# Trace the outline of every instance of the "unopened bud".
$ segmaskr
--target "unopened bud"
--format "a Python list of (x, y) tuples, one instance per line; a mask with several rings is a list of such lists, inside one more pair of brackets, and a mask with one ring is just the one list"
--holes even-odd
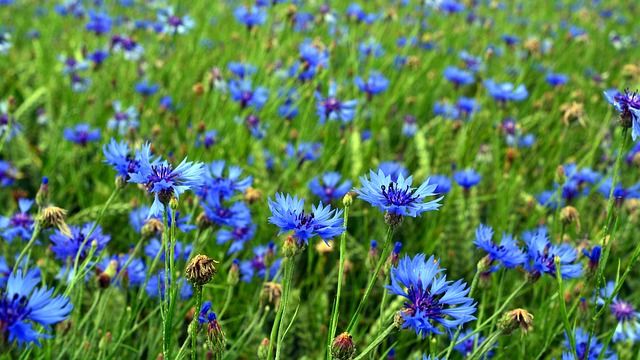
[(121, 189), (122, 189), (127, 185), (127, 181), (121, 176), (117, 176), (115, 180), (115, 184), (116, 188)]
[(240, 278), (239, 261), (238, 259), (234, 259), (229, 270), (227, 278), (227, 282), (230, 286), (234, 286), (238, 284)]
[(36, 195), (36, 204), (41, 208), (47, 205), (49, 200), (49, 187), (48, 183), (49, 181), (47, 177), (43, 177), (41, 183), (40, 187)]
[(195, 285), (199, 285), (201, 286), (211, 281), (216, 273), (215, 262), (214, 260), (205, 255), (200, 255), (200, 254), (193, 257), (189, 262), (186, 267), (185, 271), (185, 275), (188, 281)]
[(175, 210), (174, 211), (178, 209), (179, 203), (178, 199), (176, 197), (172, 197), (169, 203), (171, 210)]
[(349, 207), (351, 206), (353, 202), (353, 198), (354, 194), (351, 192), (347, 192), (347, 194), (345, 194), (342, 200), (344, 208), (345, 207)]
[(267, 360), (268, 356), (270, 342), (269, 338), (263, 338), (263, 339), (258, 347), (257, 356), (259, 360)]
[(343, 332), (343, 333), (335, 337), (332, 343), (331, 348), (331, 355), (334, 360), (351, 360), (354, 354), (355, 354), (356, 348), (351, 335), (347, 332)]
[(505, 335), (509, 335), (519, 328), (520, 328), (523, 333), (528, 333), (532, 328), (534, 316), (525, 309), (516, 309), (504, 313), (500, 320), (498, 322), (498, 329)]
[(112, 279), (116, 276), (118, 267), (118, 263), (117, 260), (111, 260), (108, 265), (107, 268), (98, 275), (98, 281), (101, 288), (107, 288), (110, 284)]
[(143, 238), (148, 239), (153, 237), (158, 236), (163, 233), (164, 229), (164, 225), (160, 219), (154, 218), (149, 218), (142, 227), (141, 232)]
[(207, 338), (207, 342), (211, 350), (215, 354), (221, 354), (224, 350), (226, 343), (226, 338), (224, 333), (221, 328), (219, 323), (217, 320), (217, 316), (213, 311), (208, 314)]
[(292, 258), (299, 254), (304, 250), (306, 246), (303, 242), (299, 241), (292, 235), (287, 235), (284, 240), (282, 250), (283, 255), (287, 258)]

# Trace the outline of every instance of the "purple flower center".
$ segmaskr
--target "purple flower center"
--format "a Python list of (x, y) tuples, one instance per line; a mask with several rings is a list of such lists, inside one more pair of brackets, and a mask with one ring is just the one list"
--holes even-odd
[(621, 300), (617, 300), (612, 303), (611, 307), (611, 311), (619, 322), (625, 321), (629, 321), (635, 317), (635, 310), (633, 306), (629, 303)]
[(327, 116), (333, 112), (339, 111), (341, 106), (341, 105), (340, 101), (333, 97), (332, 97), (325, 99), (324, 105), (325, 109), (325, 113)]
[(6, 289), (0, 289), (0, 331), (5, 332), (8, 327), (25, 318), (31, 311), (27, 308), (28, 300), (26, 296), (21, 296), (14, 294), (10, 299), (6, 293)]
[(31, 216), (29, 214), (20, 212), (11, 217), (10, 222), (11, 226), (16, 227), (28, 228), (29, 227), (33, 224), (33, 220)]
[(407, 289), (408, 299), (412, 302), (405, 302), (405, 307), (410, 310), (415, 314), (419, 311), (424, 317), (431, 319), (441, 318), (442, 316), (443, 305), (439, 303), (439, 298), (431, 294), (428, 289), (423, 290), (421, 284), (422, 284), (420, 279), (417, 287), (411, 286)]
[(403, 189), (398, 188), (397, 184), (391, 181), (387, 187), (383, 185), (381, 187), (382, 193), (385, 198), (389, 204), (398, 206), (402, 206), (410, 204), (417, 200), (419, 196), (414, 196), (416, 189), (411, 189), (408, 185)]
[(168, 24), (171, 26), (176, 28), (182, 25), (183, 23), (182, 19), (176, 16), (170, 16), (167, 20)]

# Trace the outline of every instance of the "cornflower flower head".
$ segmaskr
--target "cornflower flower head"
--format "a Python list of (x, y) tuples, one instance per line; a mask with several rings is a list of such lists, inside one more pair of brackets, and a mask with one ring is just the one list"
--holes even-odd
[(112, 138), (109, 143), (103, 146), (103, 153), (105, 157), (105, 162), (113, 167), (116, 171), (118, 176), (125, 180), (129, 180), (130, 175), (137, 172), (143, 158), (151, 159), (150, 148), (150, 144), (145, 144), (138, 150), (133, 153), (125, 141), (117, 142)]
[(473, 73), (454, 67), (450, 66), (445, 69), (443, 74), (446, 79), (452, 83), (457, 87), (471, 84), (475, 81)]
[(95, 223), (87, 223), (80, 227), (76, 226), (69, 226), (70, 234), (66, 234), (61, 231), (56, 229), (54, 233), (50, 235), (51, 249), (57, 259), (64, 261), (70, 258), (73, 259), (79, 254), (81, 260), (86, 259), (94, 245), (95, 247), (93, 255), (97, 257), (111, 239), (110, 235), (104, 234), (101, 226), (97, 225), (93, 232), (89, 233)]
[(257, 109), (261, 109), (268, 99), (269, 94), (267, 89), (263, 87), (256, 87), (255, 90), (252, 86), (251, 80), (247, 78), (239, 79), (233, 79), (229, 81), (229, 89), (232, 99), (240, 104), (241, 108), (253, 107)]
[(528, 97), (528, 93), (524, 85), (520, 85), (516, 87), (510, 83), (496, 83), (493, 79), (489, 79), (484, 81), (485, 87), (493, 98), (497, 101), (502, 103), (506, 103), (508, 101), (522, 101)]
[(444, 274), (445, 269), (439, 267), (439, 261), (432, 256), (427, 260), (425, 254), (418, 254), (413, 258), (406, 256), (400, 260), (397, 266), (391, 269), (391, 284), (386, 287), (390, 293), (406, 298), (404, 305), (400, 312), (403, 321), (402, 328), (410, 328), (424, 338), (429, 335), (436, 334), (442, 334), (444, 330), (451, 334), (457, 327), (475, 319), (473, 315), (477, 309), (473, 299), (467, 296), (470, 290), (462, 280), (452, 282), (447, 280)]
[(409, 173), (402, 163), (395, 161), (385, 161), (379, 163), (378, 167), (383, 173), (391, 177), (392, 181), (397, 181), (399, 176), (403, 176), (405, 178), (409, 177)]
[(493, 230), (491, 227), (481, 224), (476, 230), (474, 245), (486, 252), (490, 263), (497, 261), (507, 268), (514, 268), (524, 264), (526, 257), (521, 248), (519, 248), (514, 238), (508, 234), (503, 234), (502, 238), (499, 244), (493, 242)]
[(336, 199), (341, 199), (351, 188), (352, 183), (349, 179), (340, 184), (341, 177), (339, 173), (335, 172), (328, 172), (323, 174), (321, 178), (315, 177), (309, 182), (309, 188), (313, 194), (319, 197), (323, 202), (328, 203)]
[[(131, 38), (123, 35), (114, 35), (111, 39), (111, 48), (114, 52), (118, 53), (122, 53), (125, 59), (131, 61), (137, 61), (141, 58), (144, 53), (144, 49), (141, 45)], [(137, 85), (136, 86), (136, 91), (140, 92)]]
[(385, 53), (384, 49), (380, 43), (374, 38), (371, 37), (359, 43), (358, 49), (360, 60), (370, 57), (376, 58), (381, 57)]
[(452, 120), (456, 120), (460, 118), (460, 111), (457, 106), (447, 102), (439, 101), (434, 103), (433, 112), (435, 116), (441, 116), (446, 119)]
[(174, 11), (173, 6), (158, 10), (157, 17), (159, 24), (159, 33), (174, 35), (179, 34), (185, 34), (195, 26), (195, 22), (190, 16), (186, 15), (182, 17), (177, 16)]
[(550, 72), (546, 75), (545, 79), (548, 84), (554, 87), (558, 87), (564, 85), (568, 82), (569, 79), (567, 75), (559, 73), (554, 73)]
[(312, 79), (323, 69), (327, 69), (329, 66), (329, 53), (327, 49), (320, 44), (315, 43), (308, 39), (307, 39), (301, 43), (299, 47), (299, 60), (294, 63), (289, 70), (289, 76), (296, 76), (301, 81), (307, 81)]
[[(609, 307), (611, 314), (615, 317), (617, 324), (613, 336), (613, 341), (616, 342), (626, 341), (635, 342), (640, 340), (640, 314), (631, 303), (616, 296), (611, 299)], [(604, 288), (600, 289), (600, 295), (597, 299), (597, 304), (601, 306), (604, 305), (605, 301), (612, 296), (615, 286), (614, 282), (609, 281)]]
[[(40, 340), (50, 338), (50, 334), (44, 333), (39, 329), (48, 330), (54, 324), (66, 319), (73, 308), (68, 297), (60, 295), (54, 296), (53, 288), (36, 288), (41, 281), (39, 268), (24, 272), (21, 268), (10, 274), (6, 282), (0, 289), (0, 329), (6, 339), (10, 342), (15, 342), (22, 346), (33, 343), (40, 346)], [(34, 324), (39, 325), (38, 329), (34, 328)]]
[[(151, 222), (156, 222), (164, 226), (162, 223), (162, 216), (158, 214), (147, 218), (149, 211), (149, 206), (142, 205), (131, 210), (129, 214), (129, 222), (132, 227), (137, 233), (141, 233), (143, 231), (143, 227)], [(175, 209), (175, 216), (173, 215), (174, 210), (169, 207), (167, 215), (167, 224), (170, 228), (172, 225), (173, 217), (175, 217), (176, 228), (182, 232), (188, 233), (197, 227), (191, 223), (191, 215), (188, 214), (184, 215), (179, 211)]]
[(204, 198), (208, 196), (216, 196), (224, 200), (228, 200), (234, 195), (243, 193), (252, 184), (253, 178), (250, 176), (242, 177), (242, 169), (238, 166), (226, 164), (224, 160), (217, 160), (205, 165), (202, 184), (196, 191), (199, 196)]
[(441, 175), (437, 174), (435, 175), (431, 175), (429, 179), (432, 184), (436, 185), (436, 188), (434, 189), (434, 193), (439, 194), (446, 194), (450, 192), (452, 183), (449, 177), (445, 175)]
[(255, 73), (257, 69), (253, 65), (240, 62), (230, 62), (227, 66), (228, 70), (234, 75), (240, 79), (245, 79), (243, 78), (249, 77)]
[(327, 97), (325, 97), (318, 91), (315, 92), (317, 114), (320, 119), (320, 123), (323, 124), (328, 120), (333, 121), (339, 120), (345, 123), (352, 121), (355, 116), (357, 100), (340, 101), (337, 97), (337, 86), (335, 82), (331, 82), (329, 86)]
[(128, 131), (138, 129), (139, 125), (139, 116), (138, 112), (134, 106), (129, 106), (128, 108), (124, 109), (120, 101), (114, 101), (112, 105), (114, 113), (113, 117), (108, 120), (107, 125), (108, 128), (117, 130), (120, 135), (124, 134)]
[(407, 115), (403, 117), (403, 124), (402, 131), (403, 135), (404, 135), (408, 137), (413, 137), (418, 130), (418, 126), (416, 117), (415, 116)]
[(9, 217), (0, 216), (0, 233), (5, 240), (9, 243), (11, 243), (13, 239), (17, 237), (23, 240), (29, 240), (32, 234), (35, 221), (33, 217), (29, 212), (34, 202), (33, 200), (22, 198), (18, 200), (18, 211)]
[(215, 145), (219, 141), (218, 132), (215, 130), (208, 130), (198, 134), (195, 143), (195, 147), (203, 147), (208, 150)]
[(364, 92), (370, 101), (374, 96), (383, 92), (387, 89), (390, 81), (379, 72), (371, 72), (366, 80), (358, 76), (354, 81), (358, 87), (360, 91)]
[(157, 93), (160, 88), (159, 84), (152, 83), (145, 79), (141, 81), (137, 83), (136, 83), (134, 88), (136, 92), (145, 97), (153, 96), (156, 92)]
[(637, 91), (632, 92), (626, 89), (623, 94), (617, 91), (605, 91), (604, 94), (606, 99), (616, 110), (619, 114), (622, 126), (626, 128), (632, 128), (632, 138), (635, 142), (640, 134), (640, 96)]
[(613, 198), (616, 200), (616, 203), (620, 204), (628, 199), (636, 199), (640, 198), (640, 182), (635, 184), (630, 187), (626, 188), (620, 183), (617, 183), (614, 188), (612, 182), (612, 178), (606, 178), (601, 184), (598, 188), (598, 192), (602, 194), (602, 196), (608, 199), (611, 193), (611, 191), (613, 186)]
[(240, 223), (246, 224), (252, 221), (250, 211), (246, 204), (241, 201), (237, 201), (228, 206), (223, 203), (222, 199), (214, 194), (212, 194), (203, 199), (202, 206), (207, 220), (213, 223), (223, 226), (233, 226)]
[(586, 249), (582, 249), (582, 255), (588, 259), (588, 269), (591, 271), (595, 271), (598, 267), (600, 260), (602, 250), (601, 246), (597, 245), (591, 248), (591, 250)]
[[(160, 270), (158, 273), (150, 277), (148, 281), (145, 289), (147, 293), (150, 298), (159, 298), (164, 299), (166, 291), (165, 284), (165, 274), (164, 270)], [(180, 287), (179, 290), (179, 295), (182, 300), (189, 299), (193, 294), (193, 287), (182, 277), (176, 278), (176, 280)], [(171, 278), (169, 278), (169, 283), (171, 282)]]
[(454, 173), (453, 177), (456, 183), (460, 186), (465, 190), (468, 190), (477, 185), (481, 180), (482, 176), (473, 169), (463, 169), (465, 170), (458, 171)]
[[(566, 333), (565, 334), (565, 340), (563, 344), (566, 350), (562, 353), (562, 360), (573, 360), (577, 359), (586, 360), (595, 360), (599, 359), (610, 360), (617, 360), (617, 357), (613, 351), (608, 348), (605, 348), (603, 344), (599, 341), (596, 335), (589, 336), (589, 333), (580, 327), (577, 327), (574, 332), (575, 346), (574, 353), (572, 353), (572, 347)], [(587, 350), (589, 354), (588, 358), (586, 358), (587, 354)]]
[(259, 245), (253, 248), (253, 257), (248, 260), (242, 261), (239, 266), (242, 281), (246, 282), (250, 282), (255, 278), (273, 280), (277, 274), (283, 259), (276, 257), (276, 246), (272, 241), (266, 245)]
[(220, 229), (216, 234), (217, 244), (225, 244), (231, 241), (231, 244), (227, 252), (229, 254), (236, 253), (244, 249), (244, 245), (254, 237), (256, 229), (256, 225), (249, 219), (239, 219), (232, 222), (230, 229), (224, 228)]
[(461, 51), (458, 55), (458, 57), (464, 64), (467, 69), (473, 72), (475, 72), (479, 71), (483, 69), (484, 65), (481, 58), (472, 55), (466, 51)]
[(310, 213), (305, 213), (304, 208), (304, 200), (300, 199), (296, 196), (292, 196), (288, 194), (276, 193), (275, 199), (269, 199), (268, 204), (272, 215), (269, 218), (269, 222), (280, 228), (280, 234), (291, 232), (297, 243), (306, 245), (310, 239), (316, 236), (320, 237), (326, 243), (331, 239), (343, 233), (345, 230), (342, 216), (343, 210), (331, 209), (330, 205), (324, 206), (321, 201), (318, 205), (313, 205)]
[(299, 142), (296, 148), (292, 143), (287, 143), (285, 150), (287, 157), (291, 158), (297, 161), (298, 165), (299, 166), (308, 161), (313, 161), (318, 159), (322, 153), (322, 144), (318, 142), (314, 143), (308, 142)]
[(238, 6), (234, 11), (234, 16), (238, 22), (243, 24), (250, 30), (256, 26), (264, 24), (267, 18), (267, 14), (266, 10), (261, 7), (251, 6), (252, 7), (242, 6)]
[(376, 207), (381, 211), (385, 213), (385, 217), (401, 218), (405, 216), (417, 217), (425, 212), (437, 210), (442, 205), (440, 201), (443, 197), (438, 198), (430, 201), (425, 201), (426, 197), (436, 196), (434, 191), (438, 185), (430, 184), (429, 178), (417, 188), (412, 187), (413, 177), (410, 176), (406, 178), (400, 173), (397, 180), (393, 180), (390, 175), (386, 175), (381, 169), (377, 173), (370, 169), (369, 179), (365, 176), (360, 177), (361, 184), (361, 188), (355, 189), (358, 197)]
[(100, 129), (93, 129), (87, 124), (78, 124), (72, 128), (65, 128), (63, 134), (65, 139), (69, 141), (73, 142), (84, 147), (88, 145), (90, 142), (94, 142), (100, 139)]
[(93, 32), (97, 35), (102, 35), (110, 32), (112, 24), (112, 20), (107, 13), (92, 11), (94, 10), (89, 10), (89, 20), (85, 27), (87, 31)]
[(471, 98), (464, 97), (460, 97), (456, 103), (455, 106), (463, 118), (469, 120), (480, 108), (480, 106), (475, 99)]
[(582, 265), (577, 262), (577, 251), (570, 245), (565, 243), (558, 245), (552, 244), (549, 239), (546, 227), (541, 227), (535, 230), (523, 233), (523, 239), (527, 247), (526, 254), (527, 258), (524, 264), (525, 270), (534, 278), (538, 277), (542, 274), (547, 274), (555, 278), (557, 270), (555, 259), (559, 258), (560, 271), (563, 279), (571, 279), (580, 277), (582, 274)]
[(203, 176), (204, 167), (203, 163), (188, 162), (185, 158), (175, 169), (171, 164), (166, 161), (157, 160), (151, 158), (148, 152), (140, 152), (139, 167), (135, 172), (130, 173), (129, 182), (136, 183), (144, 185), (149, 194), (154, 194), (154, 200), (149, 211), (149, 217), (160, 213), (165, 209), (172, 197), (178, 198), (183, 193), (188, 190), (195, 190), (201, 185)]

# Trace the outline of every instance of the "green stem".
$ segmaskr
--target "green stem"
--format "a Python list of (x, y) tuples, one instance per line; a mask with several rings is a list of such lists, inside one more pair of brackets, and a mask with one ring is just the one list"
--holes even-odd
[(31, 248), (37, 239), (39, 235), (41, 227), (40, 225), (40, 221), (36, 221), (32, 235), (29, 241), (25, 247), (22, 250), (19, 255), (13, 268), (12, 273), (15, 273), (19, 266), (22, 260), (28, 252), (30, 253)]
[(336, 287), (336, 295), (334, 301), (330, 323), (330, 329), (327, 341), (327, 358), (329, 358), (331, 344), (336, 335), (337, 326), (339, 314), (339, 306), (343, 284), (344, 265), (346, 249), (346, 240), (348, 219), (349, 209), (349, 205), (345, 205), (344, 210), (344, 216), (343, 220), (345, 229), (340, 238), (339, 251), (339, 262), (338, 279)]
[(368, 354), (387, 338), (396, 328), (396, 327), (393, 323), (387, 327), (379, 336), (364, 349), (362, 353), (361, 353), (356, 357), (352, 360), (357, 360), (364, 359), (366, 356)]
[(558, 297), (560, 304), (561, 313), (563, 317), (563, 323), (565, 330), (566, 335), (569, 341), (570, 348), (569, 349), (572, 354), (575, 353), (576, 346), (575, 341), (569, 320), (567, 312), (566, 305), (564, 298), (564, 289), (562, 276), (561, 271), (561, 267), (560, 258), (556, 256), (554, 260), (556, 268), (556, 278), (558, 285)]
[(293, 278), (293, 267), (294, 256), (288, 259), (289, 264), (286, 264), (286, 268), (285, 275), (286, 280), (281, 307), (282, 314), (281, 317), (277, 333), (277, 340), (276, 354), (275, 359), (279, 360), (284, 341), (285, 332), (284, 327), (285, 322), (283, 321), (286, 315), (286, 309), (291, 296), (291, 285)]
[(493, 345), (500, 335), (500, 331), (497, 331), (488, 336), (488, 337), (482, 344), (481, 346), (475, 348), (475, 350), (466, 358), (469, 360), (473, 360), (480, 357), (490, 350)]
[(196, 305), (195, 310), (192, 321), (191, 328), (191, 359), (196, 360), (197, 356), (197, 342), (198, 320), (198, 316), (202, 303), (202, 286), (196, 285), (195, 289), (196, 293)]
[[(449, 346), (448, 346), (445, 358), (447, 358), (448, 359), (456, 343), (458, 337), (462, 329), (462, 326), (459, 326), (450, 342)], [(480, 274), (480, 270), (477, 270), (472, 280), (471, 286), (469, 292), (468, 297), (472, 297), (473, 294), (477, 286), (478, 281)], [(484, 260), (479, 260), (482, 261)]]
[(282, 319), (287, 300), (288, 300), (288, 288), (291, 281), (292, 271), (288, 270), (293, 267), (292, 266), (293, 257), (289, 257), (284, 259), (284, 278), (282, 282), (283, 286), (283, 292), (280, 304), (277, 310), (276, 316), (273, 323), (270, 335), (269, 344), (268, 354), (267, 359), (270, 360), (273, 358), (274, 347), (276, 347), (276, 355), (281, 347), (280, 343), (276, 344), (279, 335), (279, 331), (281, 327)]
[(347, 332), (351, 332), (357, 323), (361, 312), (363, 308), (378, 277), (378, 275), (383, 265), (387, 258), (393, 232), (393, 227), (389, 226), (387, 232), (380, 256), (377, 263), (374, 271), (371, 275), (366, 289), (364, 294), (356, 309), (354, 314), (352, 315), (351, 319), (347, 328)]

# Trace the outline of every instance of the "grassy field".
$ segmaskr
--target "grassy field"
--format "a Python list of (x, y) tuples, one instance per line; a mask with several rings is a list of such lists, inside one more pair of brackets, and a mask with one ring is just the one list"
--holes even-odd
[(640, 210), (639, 147), (635, 140), (640, 131), (640, 97), (633, 92), (640, 84), (638, 4), (626, 0), (590, 1), (341, 0), (171, 1), (137, 0), (71, 1), (0, 0), (0, 212), (0, 359), (617, 359), (640, 359), (640, 302), (638, 220)]

